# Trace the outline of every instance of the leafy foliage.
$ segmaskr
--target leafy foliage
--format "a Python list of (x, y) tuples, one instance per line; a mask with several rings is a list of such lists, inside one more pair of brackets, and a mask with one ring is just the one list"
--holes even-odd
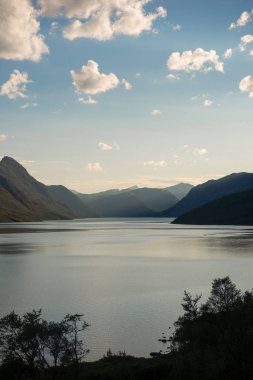
[(68, 315), (60, 322), (48, 322), (42, 319), (40, 310), (25, 314), (22, 318), (13, 312), (0, 320), (0, 356), (2, 364), (0, 368), (0, 379), (9, 380), (51, 379), (71, 380), (75, 379), (86, 380), (240, 380), (253, 380), (253, 291), (241, 292), (228, 277), (213, 280), (210, 295), (204, 304), (200, 304), (201, 296), (185, 292), (182, 304), (185, 313), (175, 323), (175, 330), (170, 339), (170, 352), (151, 359), (137, 358), (127, 355), (123, 352), (113, 353), (110, 349), (102, 359), (95, 362), (87, 363), (82, 362), (88, 352), (85, 348), (80, 336), (88, 326), (81, 315)]
[(73, 367), (74, 378), (77, 379), (78, 375), (78, 367), (88, 353), (88, 350), (84, 348), (83, 342), (79, 335), (89, 326), (83, 320), (83, 316), (78, 314), (72, 315), (67, 315), (61, 322), (48, 322), (41, 317), (41, 310), (34, 311), (26, 313), (22, 318), (13, 312), (0, 319), (0, 357), (2, 365), (11, 365), (19, 371), (22, 368), (25, 378), (38, 379), (43, 372), (45, 377), (56, 379), (63, 368), (68, 367)]

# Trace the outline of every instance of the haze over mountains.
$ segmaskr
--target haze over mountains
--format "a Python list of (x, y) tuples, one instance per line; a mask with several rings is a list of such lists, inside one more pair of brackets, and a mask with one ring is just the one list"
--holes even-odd
[(25, 168), (12, 158), (8, 157), (4, 157), (0, 163), (0, 222), (23, 221), (38, 221), (42, 220), (84, 218), (95, 217), (131, 217), (158, 216), (159, 212), (175, 205), (193, 186), (182, 183), (172, 187), (173, 194), (169, 193), (169, 189), (150, 189), (146, 188), (140, 189), (136, 187), (122, 190), (111, 190), (100, 193), (87, 195), (81, 194), (75, 194), (65, 187), (60, 185), (47, 186), (39, 182), (30, 175)]
[(188, 193), (192, 186), (187, 184), (179, 184), (172, 187), (173, 195), (170, 191), (170, 188), (163, 189), (149, 188), (141, 188), (133, 187), (122, 190), (111, 190), (95, 194), (78, 194), (81, 200), (85, 202), (94, 213), (104, 217), (117, 217), (152, 216), (158, 216), (161, 211), (173, 206), (184, 196)]
[(17, 161), (9, 157), (4, 157), (0, 163), (0, 222), (50, 220), (99, 217), (176, 217), (175, 223), (206, 224), (237, 224), (252, 225), (253, 223), (253, 173), (235, 173), (216, 180), (211, 180), (195, 187), (183, 183), (163, 189), (132, 187), (124, 190), (114, 189), (94, 194), (85, 194), (75, 193), (60, 185), (46, 186), (32, 177)]

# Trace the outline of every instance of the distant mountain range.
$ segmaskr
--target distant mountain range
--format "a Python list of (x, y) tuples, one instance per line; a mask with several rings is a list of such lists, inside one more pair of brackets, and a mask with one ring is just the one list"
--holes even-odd
[(168, 217), (178, 217), (205, 204), (209, 203), (215, 200), (231, 194), (253, 189), (253, 174), (249, 173), (235, 173), (216, 180), (211, 180), (206, 182), (191, 189), (189, 193), (180, 201), (174, 206), (162, 212), (159, 216)]
[(248, 190), (220, 198), (217, 200), (213, 201), (182, 215), (173, 222), (177, 224), (186, 224), (209, 225), (253, 225), (253, 190)]
[(179, 184), (172, 187), (173, 195), (170, 191), (170, 188), (163, 189), (149, 188), (130, 188), (122, 190), (111, 190), (95, 194), (78, 194), (79, 197), (93, 212), (101, 217), (133, 217), (140, 216), (138, 217), (158, 216), (161, 211), (176, 204), (192, 187), (191, 185), (183, 184)]
[(87, 218), (94, 217), (136, 217), (159, 216), (160, 212), (173, 206), (188, 193), (192, 186), (187, 184), (179, 184), (170, 188), (162, 189), (154, 189), (133, 187), (122, 190), (115, 189), (95, 194), (81, 194), (71, 191), (62, 185), (47, 186), (39, 182), (30, 175), (25, 168), (12, 158), (8, 157), (4, 157), (0, 163), (0, 222), (25, 221), (35, 221), (59, 219)]
[(9, 157), (4, 157), (0, 163), (0, 222), (27, 221), (35, 221), (65, 219), (101, 217), (176, 217), (174, 223), (193, 224), (222, 224), (253, 225), (253, 173), (235, 173), (216, 180), (211, 180), (195, 187), (191, 185), (182, 183), (165, 189), (131, 187), (123, 190), (113, 189), (93, 194), (82, 194), (71, 191), (62, 185), (47, 186), (33, 178), (17, 161)]

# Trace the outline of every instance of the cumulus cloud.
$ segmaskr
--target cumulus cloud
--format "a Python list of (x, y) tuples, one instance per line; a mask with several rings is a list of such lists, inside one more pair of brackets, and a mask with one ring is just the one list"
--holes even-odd
[(251, 17), (253, 10), (251, 11), (244, 11), (240, 16), (236, 22), (231, 23), (229, 28), (230, 30), (242, 27), (249, 23), (251, 21)]
[(44, 53), (48, 53), (50, 51), (44, 41), (44, 37), (39, 33), (40, 29), (40, 24), (37, 19), (39, 13), (34, 9), (29, 0), (0, 0), (0, 59), (13, 60), (26, 60), (39, 61)]
[(206, 107), (211, 107), (213, 105), (213, 101), (208, 99), (205, 99), (203, 103), (203, 106)]
[(196, 155), (201, 156), (208, 154), (208, 150), (205, 148), (197, 148), (192, 152)]
[(150, 161), (146, 161), (142, 164), (145, 166), (151, 166), (155, 168), (163, 168), (167, 166), (167, 162), (164, 160), (157, 161), (151, 160)]
[(3, 133), (0, 133), (0, 142), (3, 142), (7, 140), (7, 135)]
[(93, 95), (106, 92), (119, 86), (120, 82), (116, 75), (112, 73), (108, 74), (100, 73), (98, 63), (90, 59), (87, 64), (82, 67), (80, 72), (71, 70), (71, 75), (73, 80), (73, 84), (78, 92), (84, 93), (88, 95)]
[(93, 105), (97, 104), (97, 101), (90, 96), (89, 95), (87, 100), (83, 99), (85, 98), (80, 97), (78, 100), (80, 103), (89, 105)]
[(167, 16), (167, 11), (159, 5), (153, 13), (146, 13), (145, 6), (154, 0), (113, 0), (109, 1), (93, 0), (39, 0), (43, 14), (50, 16), (62, 16), (70, 19), (70, 23), (63, 29), (64, 37), (70, 40), (78, 38), (90, 38), (100, 40), (110, 40), (114, 35), (125, 34), (123, 35), (138, 36), (143, 32), (152, 30), (154, 21), (158, 18)]
[(103, 171), (103, 169), (100, 163), (98, 162), (90, 162), (92, 163), (88, 163), (87, 166), (87, 170), (90, 172), (99, 172)]
[(225, 59), (230, 59), (231, 58), (233, 54), (233, 50), (230, 48), (228, 48), (225, 52), (223, 56)]
[(167, 62), (167, 66), (169, 70), (182, 71), (190, 72), (199, 71), (209, 72), (210, 71), (215, 70), (223, 73), (224, 71), (223, 67), (224, 63), (220, 61), (219, 56), (215, 50), (206, 51), (201, 48), (197, 48), (196, 50), (192, 51), (191, 50), (182, 52), (183, 53), (177, 52), (173, 52), (170, 56)]
[(102, 142), (99, 142), (98, 145), (100, 149), (100, 150), (104, 151), (108, 151), (115, 150), (117, 151), (121, 149), (120, 148), (118, 144), (116, 143), (110, 144)]
[(247, 92), (249, 93), (249, 97), (252, 98), (253, 96), (253, 76), (249, 76), (251, 75), (247, 76), (240, 81), (239, 88), (241, 92)]
[(7, 96), (9, 99), (14, 100), (20, 97), (20, 98), (24, 98), (26, 97), (25, 92), (27, 88), (27, 84), (31, 82), (28, 77), (28, 73), (24, 72), (20, 72), (19, 70), (14, 70), (12, 74), (10, 76), (9, 80), (2, 85), (1, 88), (0, 92), (0, 96)]
[(154, 116), (156, 116), (161, 115), (161, 111), (159, 109), (156, 109), (152, 110), (151, 114)]
[(180, 80), (180, 76), (178, 75), (172, 74), (168, 74), (167, 76), (167, 80), (168, 79), (172, 81), (176, 80)]
[(123, 85), (126, 90), (131, 90), (132, 88), (131, 82), (130, 84), (126, 79), (123, 79), (122, 82)]
[(239, 46), (239, 49), (241, 52), (246, 50), (246, 46), (251, 43), (253, 42), (253, 35), (247, 34), (249, 35), (245, 35), (241, 37), (241, 42)]

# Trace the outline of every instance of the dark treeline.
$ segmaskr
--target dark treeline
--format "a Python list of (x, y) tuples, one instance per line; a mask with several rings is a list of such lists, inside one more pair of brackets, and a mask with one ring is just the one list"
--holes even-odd
[(22, 318), (13, 312), (0, 320), (0, 353), (1, 357), (0, 378), (6, 380), (54, 379), (107, 380), (234, 380), (248, 380), (253, 378), (253, 291), (240, 292), (228, 277), (213, 280), (210, 295), (205, 303), (200, 304), (201, 296), (197, 295), (193, 296), (185, 290), (182, 306), (185, 312), (175, 323), (175, 328), (171, 337), (165, 342), (169, 347), (170, 352), (150, 359), (132, 357), (120, 352), (114, 355), (110, 350), (103, 359), (91, 363), (83, 362), (88, 352), (80, 336), (88, 326), (81, 315), (68, 315), (60, 322), (48, 322), (42, 319), (40, 310), (25, 314)]

